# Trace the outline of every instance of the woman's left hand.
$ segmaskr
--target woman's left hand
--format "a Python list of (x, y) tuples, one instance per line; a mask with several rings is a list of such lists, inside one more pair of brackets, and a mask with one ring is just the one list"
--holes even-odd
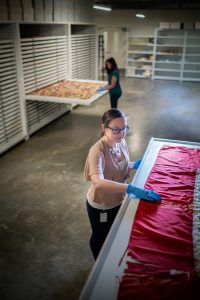
[(143, 159), (138, 159), (140, 160), (136, 160), (133, 164), (133, 169), (138, 169), (139, 166), (142, 160)]
[(142, 160), (143, 157), (143, 155), (140, 159), (135, 161), (136, 162), (131, 162), (130, 165), (130, 169), (138, 169), (139, 166)]

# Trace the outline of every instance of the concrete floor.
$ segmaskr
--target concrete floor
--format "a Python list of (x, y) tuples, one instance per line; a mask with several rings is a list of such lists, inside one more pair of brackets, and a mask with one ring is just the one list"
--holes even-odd
[[(94, 263), (89, 247), (90, 226), (87, 217), (85, 205), (86, 193), (89, 183), (84, 182), (83, 175), (84, 163), (90, 146), (99, 138), (102, 113), (109, 108), (108, 96), (88, 107), (78, 107), (72, 112), (61, 117), (32, 136), (29, 141), (23, 142), (4, 154), (0, 160), (0, 189), (1, 193), (0, 204), (0, 300), (29, 300), (73, 300), (77, 299)], [(129, 124), (131, 129), (127, 136), (127, 142), (129, 146), (131, 158), (136, 159), (143, 154), (151, 137), (157, 137), (200, 142), (200, 87), (199, 83), (167, 81), (157, 81), (122, 78), (123, 95), (119, 104), (119, 109), (123, 110), (129, 117)]]

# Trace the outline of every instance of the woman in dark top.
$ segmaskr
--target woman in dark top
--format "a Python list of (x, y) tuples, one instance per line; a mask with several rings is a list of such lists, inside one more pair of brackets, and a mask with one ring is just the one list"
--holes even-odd
[(122, 94), (122, 92), (120, 84), (120, 76), (116, 61), (115, 60), (115, 59), (111, 57), (105, 61), (105, 68), (107, 72), (108, 76), (108, 85), (100, 89), (103, 90), (109, 90), (110, 100), (111, 108), (117, 108), (118, 104), (118, 101)]

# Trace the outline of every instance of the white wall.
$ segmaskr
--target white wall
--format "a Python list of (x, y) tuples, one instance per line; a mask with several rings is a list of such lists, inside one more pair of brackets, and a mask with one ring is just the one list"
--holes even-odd
[[(146, 15), (145, 19), (139, 19), (135, 16), (138, 11), (134, 10), (115, 10), (108, 12), (94, 11), (95, 22), (97, 25), (99, 34), (103, 34), (109, 41), (105, 40), (105, 58), (109, 55), (115, 57), (115, 53), (113, 50), (114, 40), (112, 36), (116, 32), (127, 28), (130, 33), (134, 35), (154, 35), (154, 29), (159, 27), (161, 22), (181, 22), (185, 23), (185, 25), (200, 21), (200, 9), (190, 10), (175, 10), (168, 9), (164, 10), (145, 10), (141, 11)], [(117, 61), (120, 68), (125, 68), (125, 60), (126, 44), (123, 37), (123, 40), (120, 46), (124, 47), (120, 52), (124, 54), (119, 57), (119, 52)], [(111, 49), (108, 45), (112, 45)]]
[(164, 10), (143, 10), (144, 14), (146, 15), (146, 19), (140, 19), (136, 18), (136, 10), (114, 10), (107, 13), (95, 11), (95, 21), (98, 27), (126, 27), (133, 30), (134, 34), (148, 35), (152, 35), (155, 28), (159, 27), (160, 22), (195, 22), (200, 21), (200, 9), (190, 10), (175, 10), (168, 9)]

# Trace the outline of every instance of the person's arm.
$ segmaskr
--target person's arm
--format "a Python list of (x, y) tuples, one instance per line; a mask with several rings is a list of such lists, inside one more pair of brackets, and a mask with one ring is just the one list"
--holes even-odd
[(108, 180), (104, 178), (102, 165), (103, 165), (103, 154), (96, 149), (92, 149), (94, 150), (90, 152), (89, 159), (89, 161), (91, 165), (90, 172), (89, 170), (90, 175), (90, 179), (97, 190), (101, 191), (105, 191), (108, 193), (121, 193), (123, 194), (128, 193), (128, 195), (132, 198), (136, 198), (134, 197), (145, 199), (151, 201), (156, 201), (160, 200), (160, 195), (150, 190), (149, 190), (142, 188), (137, 187), (132, 184), (121, 183), (110, 180)]
[(135, 198), (135, 197), (153, 202), (154, 201), (158, 201), (161, 199), (160, 195), (155, 192), (154, 191), (143, 188), (136, 187), (135, 185), (131, 184), (120, 183), (109, 180), (104, 179), (104, 178), (103, 174), (92, 174), (91, 177), (92, 182), (95, 186), (97, 190), (101, 190), (105, 191), (109, 193), (126, 193), (128, 194), (130, 198)]
[(106, 90), (110, 90), (114, 88), (117, 82), (117, 77), (113, 75), (111, 79), (111, 84), (109, 84), (105, 86), (101, 87), (97, 89), (97, 92), (102, 92)]
[(128, 184), (122, 183), (120, 183), (113, 181), (105, 179), (104, 178), (103, 174), (94, 174), (92, 175), (91, 176), (91, 180), (97, 190), (101, 190), (105, 191), (109, 193), (123, 193), (125, 194), (128, 187)]
[(111, 84), (106, 86), (105, 85), (105, 89), (110, 90), (114, 88), (117, 82), (117, 77), (113, 75), (111, 79)]

